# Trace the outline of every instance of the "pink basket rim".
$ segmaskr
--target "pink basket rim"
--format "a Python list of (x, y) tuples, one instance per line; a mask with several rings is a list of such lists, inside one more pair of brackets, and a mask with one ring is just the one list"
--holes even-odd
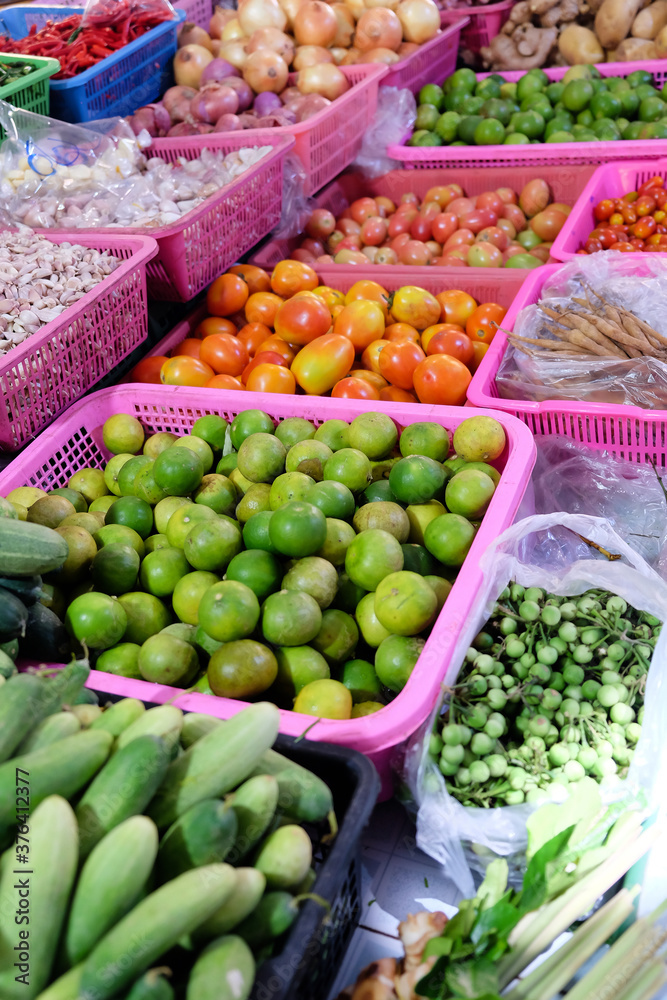
[(440, 10), (441, 23), (448, 23), (467, 15), (470, 19), (470, 23), (477, 18), (483, 17), (487, 14), (496, 14), (509, 9), (514, 5), (515, 0), (501, 0), (501, 2), (482, 5), (472, 7), (465, 5)]
[(155, 239), (140, 236), (118, 235), (103, 239), (98, 238), (98, 231), (86, 230), (67, 231), (35, 230), (40, 235), (44, 235), (55, 243), (69, 242), (99, 250), (107, 250), (111, 253), (116, 249), (124, 248), (132, 250), (132, 256), (122, 260), (119, 266), (72, 305), (67, 307), (57, 318), (47, 323), (38, 331), (0, 357), (0, 370), (6, 370), (19, 364), (34, 354), (35, 350), (50, 340), (54, 334), (72, 321), (76, 315), (85, 311), (111, 283), (116, 284), (138, 265), (144, 265), (158, 254), (159, 248)]
[[(386, 67), (388, 78), (410, 70), (412, 62), (419, 56), (436, 48), (443, 40), (459, 33), (464, 28), (471, 23), (470, 17), (466, 15), (456, 16), (453, 22), (446, 27), (442, 26), (435, 36), (427, 42), (422, 44), (419, 49), (412, 53), (403, 60), (392, 64)], [(389, 87), (395, 84), (389, 83)]]
[[(103, 234), (108, 237), (140, 235), (158, 240), (180, 233), (203, 218), (213, 207), (237, 191), (258, 172), (285, 155), (295, 144), (294, 136), (281, 134), (282, 129), (256, 129), (248, 131), (256, 142), (249, 142), (246, 137), (246, 131), (233, 133), (212, 133), (198, 137), (155, 138), (149, 150), (157, 155), (163, 150), (195, 148), (201, 150), (208, 148), (215, 150), (231, 143), (233, 147), (229, 152), (252, 146), (272, 145), (272, 149), (255, 164), (228, 184), (216, 191), (200, 204), (185, 214), (177, 221), (168, 225), (148, 228), (134, 227), (97, 227), (93, 230), (82, 228), (81, 233)], [(34, 229), (41, 235), (63, 233), (59, 228), (43, 229)]]
[[(281, 709), (280, 732), (297, 737), (313, 723), (312, 738), (351, 745), (362, 751), (379, 751), (403, 742), (424, 720), (439, 696), (441, 683), (448, 664), (440, 660), (431, 636), (427, 646), (403, 692), (379, 712), (359, 719), (326, 720)], [(288, 396), (245, 392), (241, 401), (237, 393), (210, 389), (204, 398), (199, 390), (186, 387), (149, 385), (133, 386), (124, 385), (97, 391), (74, 404), (0, 473), (0, 496), (25, 481), (24, 468), (34, 468), (45, 462), (49, 447), (61, 447), (66, 437), (84, 418), (86, 410), (105, 398), (118, 396), (117, 407), (136, 398), (163, 408), (171, 396), (178, 409), (189, 406), (232, 411), (257, 407), (290, 415), (312, 411), (311, 397)], [(472, 596), (480, 582), (479, 561), (488, 543), (495, 537), (505, 511), (515, 511), (523, 494), (536, 457), (536, 446), (532, 433), (522, 421), (500, 410), (484, 409), (478, 414), (491, 416), (503, 425), (508, 439), (509, 451), (499, 484), (458, 579), (451, 590), (454, 598), (443, 626), (449, 631), (459, 629), (469, 612)], [(223, 698), (212, 701), (212, 696), (197, 693), (174, 695), (179, 689), (102, 674), (96, 685), (93, 671), (87, 685), (98, 690), (109, 680), (107, 691), (128, 694), (133, 684), (140, 684), (138, 697), (212, 714), (216, 702), (225, 711), (218, 717), (227, 718), (244, 708), (247, 703)], [(467, 408), (386, 402), (381, 409), (403, 426), (417, 420), (449, 420), (451, 429), (472, 415)], [(364, 400), (338, 400), (318, 396), (317, 406), (321, 419), (345, 409), (349, 419), (373, 408)], [(433, 678), (436, 672), (441, 679), (436, 683)]]
[[(551, 248), (551, 254), (559, 261), (567, 261), (578, 255), (574, 250), (566, 249), (566, 245), (572, 238), (575, 225), (581, 218), (584, 211), (591, 210), (597, 197), (597, 188), (606, 181), (613, 181), (618, 179), (618, 169), (637, 170), (654, 168), (664, 171), (667, 175), (667, 158), (663, 159), (640, 160), (634, 159), (620, 160), (598, 166), (586, 185)], [(627, 254), (632, 258), (640, 258), (644, 256), (643, 251), (636, 254)], [(621, 197), (621, 193), (615, 196), (612, 192), (611, 197)]]

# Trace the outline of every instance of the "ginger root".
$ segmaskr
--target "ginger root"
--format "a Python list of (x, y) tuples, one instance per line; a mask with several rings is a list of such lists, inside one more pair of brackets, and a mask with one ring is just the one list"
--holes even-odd
[(554, 27), (559, 25), (577, 20), (581, 13), (579, 0), (561, 0), (558, 4), (543, 14), (540, 18), (540, 23), (541, 27)]
[(544, 65), (557, 40), (558, 32), (555, 27), (539, 28), (531, 24), (525, 24), (516, 28), (511, 37), (501, 34), (493, 38), (489, 47), (483, 48), (481, 53), (485, 64), (491, 67), (494, 71), (511, 70), (527, 70)]

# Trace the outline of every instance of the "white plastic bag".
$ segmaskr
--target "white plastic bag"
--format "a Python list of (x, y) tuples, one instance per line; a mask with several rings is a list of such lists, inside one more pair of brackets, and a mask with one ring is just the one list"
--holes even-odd
[(400, 144), (413, 127), (416, 119), (416, 100), (412, 92), (407, 89), (380, 86), (378, 94), (378, 102), (375, 117), (371, 125), (365, 131), (362, 146), (352, 166), (370, 178), (375, 178), (402, 167), (401, 163), (388, 157), (386, 151), (389, 144)]
[[(579, 595), (592, 588), (603, 588), (622, 597), (631, 605), (667, 622), (667, 585), (603, 518), (561, 513), (531, 516), (509, 527), (486, 551), (480, 561), (485, 581), (474, 610), (465, 622), (445, 682), (454, 684), (468, 648), (491, 614), (496, 600), (511, 580), (527, 587), (536, 586), (561, 596)], [(465, 897), (474, 894), (473, 870), (483, 873), (489, 852), (507, 857), (516, 880), (522, 876), (527, 843), (526, 819), (537, 806), (526, 804), (488, 809), (464, 807), (447, 792), (443, 776), (428, 753), (428, 739), (440, 711), (440, 706), (412, 741), (406, 759), (406, 778), (418, 803), (417, 846), (440, 862)], [(667, 764), (667, 627), (657, 641), (646, 684), (642, 732), (626, 780), (602, 788), (605, 801), (626, 800), (629, 807), (645, 802), (656, 808), (666, 796), (659, 778)], [(611, 561), (586, 544), (579, 536), (594, 542), (622, 559)]]

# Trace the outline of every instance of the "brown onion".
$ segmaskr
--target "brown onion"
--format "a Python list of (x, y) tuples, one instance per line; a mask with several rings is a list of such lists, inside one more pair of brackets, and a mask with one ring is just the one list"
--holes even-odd
[(359, 64), (362, 54), (359, 49), (353, 48), (349, 49), (346, 56), (341, 61), (340, 65), (350, 65)]
[(225, 25), (231, 20), (236, 19), (236, 10), (224, 8), (220, 6), (216, 6), (214, 10), (213, 14), (209, 23), (209, 36), (213, 39), (220, 39)]
[(440, 29), (440, 12), (433, 0), (400, 0), (396, 12), (402, 26), (403, 36), (406, 41), (422, 44), (432, 39)]
[(402, 40), (402, 30), (401, 23), (395, 13), (387, 8), (378, 7), (365, 12), (358, 21), (354, 39), (354, 46), (363, 52), (367, 52), (373, 49), (382, 48), (396, 51)]
[(346, 56), (348, 52), (348, 48), (338, 47), (332, 47), (328, 50), (331, 54), (334, 64), (341, 65)]
[(240, 0), (237, 16), (245, 34), (249, 37), (258, 29), (268, 27), (273, 27), (283, 31), (287, 23), (287, 17), (276, 0)]
[(341, 2), (332, 3), (332, 9), (336, 17), (338, 28), (336, 35), (332, 43), (332, 47), (339, 47), (348, 48), (352, 43), (352, 37), (354, 33), (355, 21), (350, 8)]
[(382, 7), (395, 11), (400, 0), (365, 0), (365, 5), (367, 9)]
[(245, 50), (245, 40), (236, 40), (223, 43), (220, 48), (220, 58), (224, 59), (236, 68), (242, 71), (249, 57)]
[(219, 55), (220, 48), (222, 43), (221, 39), (215, 38), (211, 40), (211, 51), (216, 59)]
[(378, 47), (363, 53), (360, 63), (380, 63), (388, 65), (392, 65), (400, 61), (401, 57), (394, 51), (388, 48)]
[(246, 46), (246, 52), (249, 54), (260, 49), (265, 48), (271, 49), (283, 58), (288, 66), (289, 66), (293, 59), (295, 46), (293, 41), (288, 35), (276, 28), (263, 28), (254, 32)]
[(333, 43), (338, 30), (338, 23), (335, 14), (330, 5), (322, 0), (304, 0), (299, 10), (298, 15), (294, 23), (294, 33), (297, 43), (301, 45), (315, 45), (327, 47)]
[(406, 59), (410, 55), (419, 49), (419, 45), (413, 42), (407, 42), (403, 41), (396, 51), (402, 59)]
[(316, 66), (307, 67), (298, 73), (297, 86), (302, 94), (319, 94), (332, 101), (347, 91), (350, 86), (349, 82), (343, 72), (333, 64), (321, 64)]
[(198, 88), (202, 73), (205, 67), (213, 58), (212, 52), (202, 46), (194, 44), (189, 44), (177, 50), (173, 63), (174, 76), (177, 85)]
[(294, 70), (298, 71), (307, 67), (325, 63), (332, 63), (334, 60), (330, 50), (320, 46), (310, 45), (304, 45), (296, 48), (292, 64)]
[[(256, 93), (268, 91), (279, 93), (283, 90), (287, 83), (289, 72), (287, 65), (283, 59), (274, 52), (268, 49), (259, 49), (247, 57), (247, 61), (243, 70), (243, 77)], [(247, 3), (253, 0), (246, 0)]]
[(288, 30), (293, 33), (295, 19), (300, 8), (304, 0), (278, 0), (280, 6), (287, 18), (287, 26), (285, 30)]
[(343, 0), (346, 6), (348, 6), (356, 22), (362, 15), (366, 9), (364, 0)]
[(189, 44), (198, 44), (212, 52), (212, 41), (208, 33), (202, 28), (191, 22), (184, 22), (177, 34), (178, 47), (182, 47)]
[(221, 39), (222, 42), (233, 41), (240, 39), (245, 39), (246, 37), (237, 18), (228, 21), (222, 30)]

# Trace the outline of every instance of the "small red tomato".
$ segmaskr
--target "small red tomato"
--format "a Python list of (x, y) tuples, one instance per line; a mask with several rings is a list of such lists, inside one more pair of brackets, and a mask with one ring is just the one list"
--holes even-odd
[(501, 214), (504, 202), (496, 191), (487, 191), (476, 197), (476, 209), (489, 210), (499, 216)]
[(492, 244), (501, 251), (507, 249), (510, 243), (510, 240), (506, 232), (496, 226), (490, 226), (480, 231), (477, 235), (476, 243), (482, 243), (487, 242)]
[(614, 212), (614, 204), (613, 200), (608, 198), (600, 201), (593, 209), (594, 218), (598, 221), (603, 221), (609, 219)]
[(584, 245), (584, 250), (590, 254), (602, 251), (603, 247), (599, 240), (591, 239), (589, 238)]
[(429, 262), (431, 258), (431, 253), (422, 241), (410, 240), (403, 245), (398, 252), (400, 264), (418, 266), (426, 266)]
[(362, 225), (360, 235), (363, 244), (367, 246), (380, 246), (384, 241), (387, 235), (388, 228), (387, 223), (383, 218), (377, 216), (367, 219)]
[(470, 229), (464, 228), (460, 228), (444, 243), (443, 251), (445, 251), (463, 244), (470, 246), (475, 242), (475, 235)]
[(323, 208), (319, 208), (314, 210), (306, 226), (306, 232), (312, 239), (319, 240), (324, 240), (333, 232), (336, 227), (336, 222), (335, 218), (331, 212)]
[(432, 230), (432, 221), (429, 219), (421, 215), (417, 215), (410, 226), (410, 234), (413, 240), (418, 240), (424, 242), (430, 238)]

